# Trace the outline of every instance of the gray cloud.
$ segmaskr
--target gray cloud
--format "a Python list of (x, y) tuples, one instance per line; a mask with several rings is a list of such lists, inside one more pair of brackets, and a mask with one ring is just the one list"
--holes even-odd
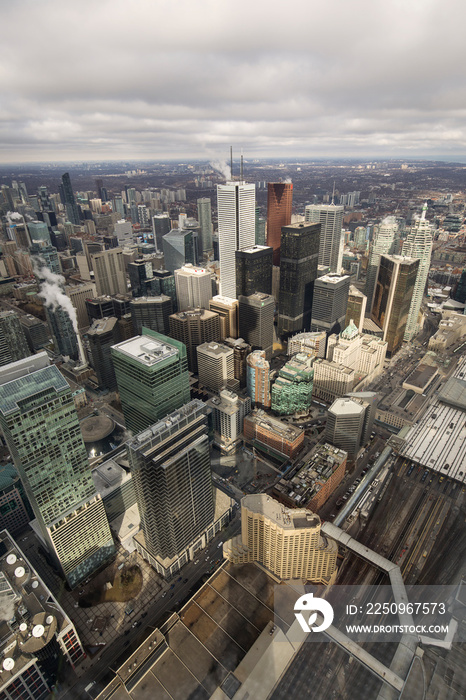
[(0, 145), (4, 162), (13, 160), (187, 157), (224, 158), (229, 145), (243, 146), (245, 154), (279, 156), (442, 154), (466, 153), (466, 95), (463, 30), (466, 10), (461, 0), (450, 0), (447, 7), (438, 0), (372, 0), (331, 0), (316, 5), (304, 0), (291, 0), (279, 7), (262, 0), (225, 3), (216, 1), (158, 0), (115, 1), (63, 3), (57, 0), (19, 0), (15, 3), (2, 3), (2, 41), (0, 45)]

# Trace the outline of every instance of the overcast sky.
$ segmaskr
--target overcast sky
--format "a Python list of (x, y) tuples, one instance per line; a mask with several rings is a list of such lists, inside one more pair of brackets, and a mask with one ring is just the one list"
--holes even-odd
[(229, 157), (229, 145), (243, 148), (246, 157), (397, 156), (466, 154), (466, 3), (462, 0), (282, 0), (111, 0), (0, 0), (0, 160), (5, 161), (195, 158)]

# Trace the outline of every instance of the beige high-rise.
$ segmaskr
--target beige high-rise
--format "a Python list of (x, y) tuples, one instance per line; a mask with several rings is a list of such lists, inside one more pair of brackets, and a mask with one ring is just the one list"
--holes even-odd
[(306, 509), (289, 509), (265, 494), (243, 496), (241, 503), (241, 534), (226, 542), (223, 547), (224, 557), (235, 563), (245, 563), (254, 562), (261, 566), (276, 580), (302, 579), (307, 581), (327, 583), (335, 572), (338, 548), (336, 542), (320, 536), (321, 522), (317, 515)]
[(121, 248), (115, 248), (107, 250), (91, 255), (92, 265), (95, 277), (97, 296), (105, 295), (126, 294), (128, 290), (124, 265), (123, 252)]

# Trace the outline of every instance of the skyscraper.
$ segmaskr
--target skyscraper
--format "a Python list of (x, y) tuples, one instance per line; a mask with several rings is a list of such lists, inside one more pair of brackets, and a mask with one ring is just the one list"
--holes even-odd
[(379, 224), (374, 232), (370, 246), (369, 261), (367, 269), (366, 278), (365, 294), (367, 298), (366, 311), (366, 315), (370, 316), (371, 312), (380, 259), (381, 254), (390, 254), (394, 252), (395, 240), (398, 230), (398, 224), (394, 216), (388, 216)]
[(324, 330), (328, 333), (339, 333), (344, 327), (345, 317), (347, 308), (349, 287), (350, 287), (350, 275), (327, 274), (316, 279), (314, 283), (314, 289), (311, 320), (311, 331), (315, 332)]
[(236, 295), (238, 299), (240, 295), (248, 296), (257, 292), (268, 294), (272, 294), (272, 271), (273, 249), (268, 246), (259, 246), (255, 245), (250, 247), (235, 251), (236, 279)]
[(132, 295), (136, 297), (144, 296), (147, 292), (147, 280), (151, 280), (153, 277), (153, 270), (151, 261), (149, 260), (140, 259), (129, 263), (127, 267)]
[(94, 271), (97, 294), (98, 296), (105, 295), (111, 296), (117, 294), (127, 294), (127, 288), (126, 275), (124, 265), (123, 252), (121, 248), (114, 248), (109, 250), (99, 252), (95, 254), (91, 255), (92, 267)]
[(329, 442), (333, 445), (346, 451), (350, 460), (355, 460), (361, 445), (361, 440), (365, 415), (365, 410), (364, 406), (350, 398), (338, 398), (332, 404), (328, 410), (327, 420), (325, 434), (325, 440)]
[(193, 233), (191, 230), (179, 229), (173, 229), (163, 236), (163, 250), (165, 265), (166, 269), (173, 273), (177, 269), (179, 269), (187, 263), (196, 264), (196, 259), (195, 255)]
[(79, 356), (79, 351), (77, 337), (72, 321), (67, 310), (61, 306), (45, 305), (45, 313), (47, 322), (54, 340), (55, 351), (63, 356), (68, 356), (74, 360), (78, 360)]
[(26, 339), (24, 331), (17, 314), (13, 311), (2, 311), (0, 314), (0, 366), (8, 364), (27, 357), (31, 354)]
[(348, 296), (348, 302), (344, 326), (347, 327), (352, 319), (358, 329), (359, 333), (363, 333), (363, 327), (367, 301), (367, 297), (354, 286), (350, 284)]
[[(61, 275), (62, 271), (57, 249), (53, 246), (47, 244), (44, 240), (39, 241), (34, 241), (29, 248), (29, 252), (33, 259), (33, 264), (36, 262), (39, 267), (45, 265), (53, 274)], [(35, 256), (36, 260), (34, 260)]]
[(36, 517), (36, 530), (72, 587), (94, 572), (114, 553), (114, 545), (101, 497), (96, 493), (70, 387), (55, 365), (49, 365), (48, 355), (44, 352), (6, 366), (0, 370), (0, 425)]
[(27, 226), (31, 240), (32, 242), (37, 241), (44, 241), (46, 244), (51, 245), (51, 241), (50, 234), (47, 224), (41, 221), (32, 221), (27, 223)]
[(403, 341), (420, 260), (396, 255), (381, 255), (371, 315), (372, 320), (377, 323), (383, 331), (383, 340), (388, 342), (387, 355), (391, 356), (400, 348)]
[(220, 340), (224, 340), (226, 338), (237, 338), (238, 332), (238, 303), (237, 299), (233, 299), (221, 296), (222, 295), (214, 295), (209, 302), (209, 309), (219, 315), (220, 327)]
[(171, 298), (164, 295), (149, 297), (140, 297), (134, 300), (130, 303), (131, 315), (134, 331), (137, 335), (141, 334), (144, 327), (163, 334), (168, 334), (169, 330), (169, 318), (173, 311), (173, 306)]
[(233, 349), (219, 343), (211, 342), (197, 346), (198, 369), (199, 381), (204, 387), (212, 391), (218, 392), (226, 386), (228, 380), (234, 378), (234, 356)]
[(219, 257), (220, 263), (220, 295), (236, 298), (236, 284), (235, 251), (255, 245), (255, 185), (239, 181), (217, 186), (218, 220)]
[[(269, 182), (268, 187), (267, 210), (267, 245), (273, 248), (273, 265), (280, 266), (280, 257), (281, 233), (282, 227), (287, 226), (291, 223), (293, 187), (292, 183)], [(266, 290), (259, 290), (270, 293)]]
[(135, 487), (137, 501), (141, 518), (142, 532), (135, 536), (136, 549), (166, 578), (170, 578), (193, 556), (195, 551), (206, 544), (205, 532), (214, 521), (215, 505), (212, 483), (208, 431), (207, 408), (203, 402), (194, 399), (127, 442), (127, 452)]
[(61, 194), (68, 218), (71, 223), (78, 226), (80, 225), (80, 219), (79, 210), (75, 198), (72, 187), (69, 173), (65, 173), (62, 177)]
[(211, 251), (213, 246), (212, 241), (212, 232), (213, 234), (211, 207), (211, 199), (206, 197), (197, 200), (198, 219), (201, 230), (202, 244), (202, 249), (204, 252)]
[(157, 249), (159, 253), (163, 252), (163, 236), (169, 232), (171, 228), (171, 224), (170, 219), (168, 214), (159, 214), (152, 217), (152, 224), (154, 239)]
[(280, 283), (278, 313), (278, 330), (280, 335), (294, 333), (309, 329), (311, 318), (314, 282), (317, 277), (317, 272), (320, 230), (320, 223), (305, 224), (301, 222), (282, 228), (280, 268)]
[(90, 363), (96, 374), (100, 388), (114, 391), (117, 387), (116, 377), (111, 355), (111, 347), (118, 341), (118, 319), (115, 317), (101, 319), (95, 320), (90, 328), (87, 332), (87, 336), (89, 344), (89, 356)]
[(143, 328), (142, 334), (115, 345), (111, 350), (126, 427), (134, 433), (144, 430), (158, 420), (187, 403), (190, 399), (190, 389), (185, 346), (181, 343), (149, 329)]
[(196, 347), (202, 343), (217, 342), (220, 340), (220, 324), (218, 314), (204, 309), (193, 309), (171, 315), (169, 319), (170, 337), (174, 338), (183, 343), (186, 348), (187, 358), (189, 371), (197, 373), (198, 368)]
[(424, 293), (430, 266), (433, 239), (431, 224), (425, 218), (427, 207), (426, 203), (423, 208), (421, 217), (412, 226), (403, 245), (403, 255), (413, 258), (419, 259), (419, 266), (404, 336), (404, 341), (409, 341), (415, 336), (419, 329), (418, 318)]
[(247, 392), (251, 399), (252, 403), (256, 406), (261, 406), (265, 408), (269, 408), (271, 404), (270, 379), (270, 365), (265, 356), (265, 352), (261, 350), (256, 350), (248, 355), (246, 362), (246, 372)]
[(306, 222), (318, 222), (321, 224), (318, 262), (319, 265), (329, 266), (331, 272), (340, 272), (343, 248), (341, 239), (342, 237), (342, 227), (343, 223), (344, 207), (332, 204), (328, 205), (307, 205), (305, 208), (305, 218)]
[(178, 307), (178, 311), (183, 311), (193, 307), (208, 309), (210, 300), (212, 296), (212, 277), (211, 273), (203, 268), (195, 267), (191, 264), (187, 264), (174, 272), (177, 297)]
[(274, 328), (273, 324), (275, 307), (275, 300), (271, 295), (258, 293), (247, 296), (240, 296), (238, 300), (239, 304), (239, 334), (246, 342), (252, 346), (253, 350), (264, 350), (267, 360), (271, 360), (273, 351), (273, 334)]

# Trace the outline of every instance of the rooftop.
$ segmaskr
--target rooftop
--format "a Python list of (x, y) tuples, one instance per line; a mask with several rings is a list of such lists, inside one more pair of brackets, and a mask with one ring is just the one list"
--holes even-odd
[(342, 416), (347, 415), (353, 415), (357, 414), (359, 415), (365, 411), (364, 407), (350, 398), (337, 398), (332, 404), (329, 409), (332, 413)]
[(320, 527), (320, 518), (315, 514), (305, 509), (291, 509), (284, 506), (274, 499), (264, 494), (255, 494), (244, 496), (241, 501), (241, 507), (250, 511), (264, 516), (284, 529), (289, 530), (303, 529)]
[(335, 285), (347, 279), (351, 279), (349, 275), (327, 274), (317, 278), (316, 282), (320, 283), (331, 284)]
[(208, 342), (197, 346), (197, 351), (205, 353), (205, 354), (219, 356), (223, 355), (232, 354), (233, 352), (232, 348), (230, 348), (218, 342)]
[(131, 479), (130, 473), (122, 467), (115, 461), (111, 459), (102, 463), (98, 466), (92, 469), (92, 476), (96, 490), (103, 497), (121, 485), (122, 483)]
[(258, 252), (266, 250), (273, 250), (268, 246), (257, 245), (254, 245), (241, 249), (241, 252), (251, 253)]
[[(453, 376), (445, 384), (439, 396), (440, 401), (448, 405), (452, 406), (461, 410), (466, 411), (466, 379), (461, 379), (463, 378)], [(466, 376), (466, 372), (465, 374), (462, 376)]]
[(403, 388), (409, 388), (405, 385), (416, 387), (420, 389), (425, 389), (437, 374), (438, 372), (437, 368), (431, 365), (420, 363), (416, 367), (408, 376), (403, 383)]
[(213, 303), (221, 304), (229, 307), (233, 307), (238, 304), (236, 299), (225, 296), (219, 295), (214, 295), (210, 301)]
[(15, 542), (4, 529), (0, 534), (0, 597), (3, 615), (0, 621), (0, 652), (3, 658), (0, 680), (0, 688), (18, 674), (24, 666), (29, 665), (39, 650), (46, 646), (53, 637), (71, 626), (71, 622)]
[(88, 331), (88, 335), (94, 336), (98, 336), (113, 330), (117, 322), (117, 317), (109, 317), (111, 318), (95, 319), (91, 327)]
[(284, 478), (280, 479), (279, 483), (275, 485), (274, 490), (278, 496), (285, 496), (297, 505), (306, 506), (309, 502), (319, 491), (322, 487), (347, 457), (347, 453), (327, 443), (323, 445), (318, 445), (315, 450), (309, 457), (305, 465), (289, 480)]
[(112, 346), (112, 349), (122, 353), (148, 367), (154, 366), (158, 363), (171, 357), (175, 357), (178, 353), (177, 347), (168, 342), (164, 342), (148, 335), (140, 335)]
[[(15, 378), (0, 385), (0, 410), (5, 416), (19, 409), (18, 403), (23, 400), (38, 394), (46, 390), (53, 389), (57, 392), (70, 389), (66, 380), (61, 374), (55, 365), (51, 365), (27, 374), (23, 373)], [(19, 365), (23, 361), (19, 361), (6, 366), (5, 369), (11, 368), (15, 365)], [(14, 370), (12, 368), (9, 376), (13, 376)], [(0, 383), (3, 378), (0, 370)]]
[(134, 450), (144, 450), (161, 441), (175, 430), (177, 430), (179, 425), (184, 423), (190, 418), (194, 419), (201, 413), (206, 414), (206, 408), (204, 403), (198, 399), (194, 399), (180, 408), (132, 438), (126, 442), (128, 448)]
[(247, 417), (246, 415), (245, 420), (249, 420), (255, 423), (259, 426), (273, 431), (274, 433), (283, 437), (288, 440), (293, 440), (303, 433), (303, 429), (299, 428), (287, 423), (285, 423), (261, 409), (254, 409)]

